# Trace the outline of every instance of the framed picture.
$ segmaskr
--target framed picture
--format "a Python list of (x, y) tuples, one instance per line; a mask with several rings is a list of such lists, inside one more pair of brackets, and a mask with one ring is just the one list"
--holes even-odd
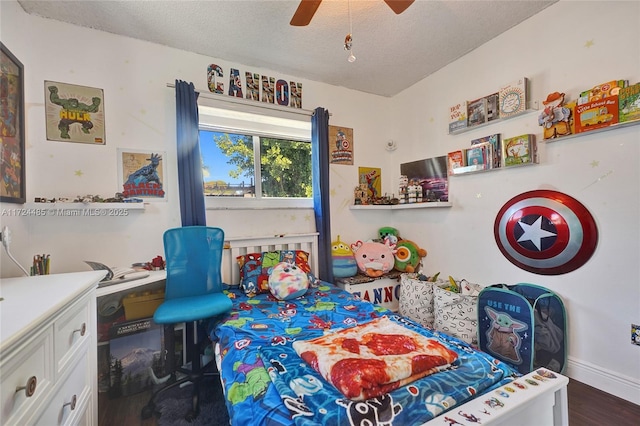
[(141, 198), (147, 201), (167, 201), (166, 194), (164, 190), (164, 181), (166, 174), (164, 159), (166, 153), (157, 151), (144, 151), (129, 149), (118, 149), (118, 166), (119, 186), (125, 198)]
[(372, 167), (359, 167), (358, 170), (359, 181), (359, 185), (366, 185), (367, 191), (367, 198), (373, 201), (382, 197), (381, 190), (381, 169)]
[(106, 145), (105, 132), (104, 99), (104, 94), (102, 89), (88, 87), (56, 82), (45, 81), (46, 140), (102, 145)]
[(3, 182), (0, 186), (0, 201), (21, 204), (26, 202), (25, 175), (25, 135), (24, 112), (24, 70), (23, 65), (8, 49), (4, 44), (0, 42), (0, 151), (2, 155), (0, 159), (0, 172)]
[(329, 159), (331, 164), (338, 164), (353, 165), (353, 129), (349, 128), (329, 125)]

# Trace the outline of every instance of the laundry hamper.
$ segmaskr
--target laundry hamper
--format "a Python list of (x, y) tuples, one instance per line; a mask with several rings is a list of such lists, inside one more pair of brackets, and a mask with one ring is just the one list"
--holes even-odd
[(513, 285), (498, 284), (486, 287), (478, 295), (478, 339), (480, 349), (492, 355), (517, 369), (522, 374), (529, 373), (540, 366), (562, 374), (566, 368), (567, 356), (566, 313), (562, 299), (549, 289), (533, 284), (521, 283)]

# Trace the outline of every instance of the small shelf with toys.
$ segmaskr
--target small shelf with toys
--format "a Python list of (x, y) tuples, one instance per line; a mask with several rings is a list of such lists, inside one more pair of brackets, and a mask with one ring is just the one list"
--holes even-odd
[(452, 202), (423, 202), (421, 203), (398, 204), (392, 205), (351, 205), (349, 208), (352, 210), (399, 210), (412, 209), (435, 208), (443, 208), (452, 207)]

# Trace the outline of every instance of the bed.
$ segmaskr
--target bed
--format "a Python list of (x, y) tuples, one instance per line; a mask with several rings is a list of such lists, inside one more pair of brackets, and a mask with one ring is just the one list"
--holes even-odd
[[(312, 285), (304, 296), (289, 300), (278, 300), (267, 292), (249, 296), (237, 285), (241, 279), (236, 257), (257, 253), (287, 250), (309, 252), (310, 269), (316, 270), (317, 234), (285, 235), (270, 237), (228, 239), (223, 260), (223, 281), (230, 284), (226, 291), (233, 302), (233, 310), (210, 325), (209, 334), (213, 342), (230, 418), (233, 425), (437, 425), (476, 424), (568, 425), (566, 388), (568, 378), (541, 368), (523, 377), (507, 365), (485, 353), (477, 351), (458, 339), (425, 328), (380, 306), (362, 300), (330, 283), (319, 281)], [(374, 359), (389, 376), (373, 386), (367, 369), (357, 370), (355, 364), (343, 365), (341, 354), (336, 355), (335, 365), (342, 365), (340, 378), (328, 375), (318, 361), (332, 359), (323, 352), (330, 339), (338, 341), (352, 353), (344, 342), (358, 341), (359, 348), (374, 348), (384, 355)], [(414, 357), (408, 373), (400, 367), (407, 362), (397, 354), (418, 350), (414, 347), (404, 350), (406, 339), (426, 345), (437, 352), (418, 363)], [(408, 334), (400, 337), (399, 328)]]

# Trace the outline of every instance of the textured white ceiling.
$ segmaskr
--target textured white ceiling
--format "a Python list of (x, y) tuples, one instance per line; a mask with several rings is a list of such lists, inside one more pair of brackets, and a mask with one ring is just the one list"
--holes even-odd
[[(289, 22), (299, 4), (297, 0), (256, 0), (158, 1), (152, 0), (132, 1), (44, 1), (18, 0), (27, 13), (193, 52), (245, 65), (269, 69), (294, 76), (384, 96), (393, 96), (557, 1), (522, 0), (518, 1), (494, 0), (447, 1), (417, 0), (402, 15), (397, 15), (381, 0), (323, 0), (309, 27), (291, 27)], [(349, 30), (349, 4), (352, 18), (353, 51), (357, 59), (354, 63), (347, 63), (348, 52), (343, 49), (344, 39)]]

